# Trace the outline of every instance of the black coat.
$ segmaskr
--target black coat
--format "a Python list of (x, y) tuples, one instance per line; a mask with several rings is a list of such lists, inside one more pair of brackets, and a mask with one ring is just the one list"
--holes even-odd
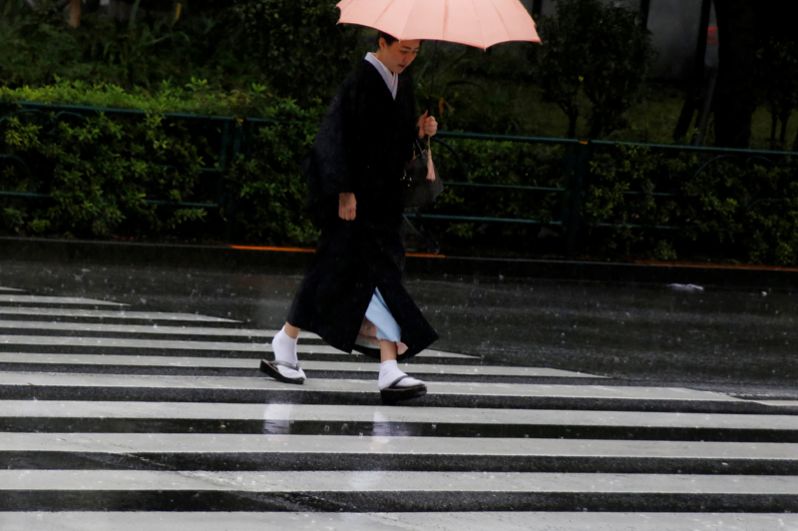
[[(400, 181), (405, 163), (412, 155), (412, 146), (417, 133), (412, 82), (408, 75), (401, 75), (396, 100), (392, 97), (384, 81), (373, 65), (363, 60), (342, 84), (322, 123), (306, 167), (312, 214), (321, 231), (320, 240), (312, 263), (296, 295), (287, 322), (302, 329), (318, 333), (328, 344), (350, 353), (354, 348), (371, 354), (375, 353), (354, 345), (374, 289), (379, 288), (389, 309), (401, 328), (402, 340), (409, 348), (403, 357), (412, 356), (430, 345), (438, 336), (425, 319), (401, 283), (404, 260), (404, 250), (399, 231), (401, 225), (403, 207)], [(343, 221), (338, 216), (338, 193), (354, 192), (357, 203), (355, 221)]]

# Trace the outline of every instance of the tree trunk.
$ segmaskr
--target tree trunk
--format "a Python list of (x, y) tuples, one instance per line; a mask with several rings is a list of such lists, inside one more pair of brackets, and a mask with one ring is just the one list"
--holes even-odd
[(700, 9), (699, 26), (692, 71), (688, 80), (684, 102), (673, 133), (674, 141), (681, 143), (685, 140), (692, 124), (695, 113), (700, 109), (701, 97), (705, 84), (705, 64), (708, 36), (708, 27), (711, 11), (711, 0), (702, 0)]
[(769, 144), (771, 149), (774, 149), (776, 144), (776, 132), (778, 123), (778, 119), (775, 110), (771, 110), (771, 120)]
[(577, 131), (578, 111), (570, 111), (565, 111), (568, 118), (568, 127), (566, 137), (571, 138), (575, 138), (577, 135)]
[(76, 28), (80, 26), (81, 10), (81, 0), (70, 0), (68, 11), (68, 23), (72, 28)]
[(780, 149), (786, 149), (788, 124), (792, 110), (788, 110), (782, 114), (780, 118), (781, 122), (781, 128), (779, 138), (780, 145)]
[(715, 139), (718, 146), (746, 148), (750, 145), (752, 115), (755, 107), (753, 83), (756, 47), (756, 9), (750, 0), (715, 0), (718, 27), (719, 45), (719, 71), (715, 105)]

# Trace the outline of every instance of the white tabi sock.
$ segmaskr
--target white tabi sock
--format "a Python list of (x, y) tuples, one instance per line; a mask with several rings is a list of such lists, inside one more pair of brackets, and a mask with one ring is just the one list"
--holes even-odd
[[(378, 386), (381, 391), (389, 387), (400, 378), (408, 375), (398, 368), (397, 360), (381, 361), (378, 382)], [(395, 383), (395, 387), (408, 387), (422, 384), (425, 382), (409, 376)]]
[[(274, 354), (276, 360), (294, 365), (298, 365), (297, 348), (298, 340), (287, 335), (283, 328), (275, 335), (271, 343)], [(279, 364), (277, 368), (284, 376), (292, 378), (304, 376), (304, 373)]]

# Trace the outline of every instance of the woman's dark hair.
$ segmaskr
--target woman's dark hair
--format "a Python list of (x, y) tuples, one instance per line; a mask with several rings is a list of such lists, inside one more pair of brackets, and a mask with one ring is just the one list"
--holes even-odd
[(398, 40), (397, 38), (387, 33), (380, 31), (377, 33), (376, 43), (379, 47), (379, 42), (381, 38), (385, 39), (387, 45), (389, 45), (389, 46)]

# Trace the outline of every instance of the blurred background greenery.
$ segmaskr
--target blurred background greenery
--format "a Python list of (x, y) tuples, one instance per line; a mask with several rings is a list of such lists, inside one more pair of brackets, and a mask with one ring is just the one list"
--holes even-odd
[[(0, 163), (0, 189), (14, 193), (3, 197), (0, 230), (5, 234), (311, 244), (316, 234), (303, 212), (304, 185), (299, 168), (327, 103), (346, 73), (374, 44), (373, 30), (337, 24), (335, 1), (308, 0), (156, 1), (0, 0)], [(716, 259), (792, 264), (798, 262), (798, 193), (792, 157), (683, 152), (664, 156), (653, 147), (605, 146), (592, 153), (579, 181), (579, 245), (569, 242), (564, 220), (575, 199), (515, 190), (486, 203), (480, 189), (450, 187), (433, 212), (517, 219), (525, 223), (497, 225), (468, 221), (430, 224), (438, 248), (507, 255), (580, 254), (594, 258)], [(652, 68), (658, 53), (633, 1), (557, 0), (557, 9), (536, 18), (544, 44), (508, 43), (485, 50), (427, 41), (413, 71), (420, 106), (432, 110), (446, 131), (677, 146), (726, 144), (716, 138), (711, 105), (701, 113), (703, 79), (660, 76)], [(567, 145), (531, 145), (505, 140), (444, 139), (448, 146), (437, 155), (447, 179), (468, 184), (553, 188), (563, 191), (573, 179), (576, 152)], [(794, 38), (777, 31), (752, 36), (751, 123), (743, 148), (790, 150), (798, 139), (791, 114), (798, 101), (798, 53)], [(715, 0), (719, 16), (737, 0)]]

